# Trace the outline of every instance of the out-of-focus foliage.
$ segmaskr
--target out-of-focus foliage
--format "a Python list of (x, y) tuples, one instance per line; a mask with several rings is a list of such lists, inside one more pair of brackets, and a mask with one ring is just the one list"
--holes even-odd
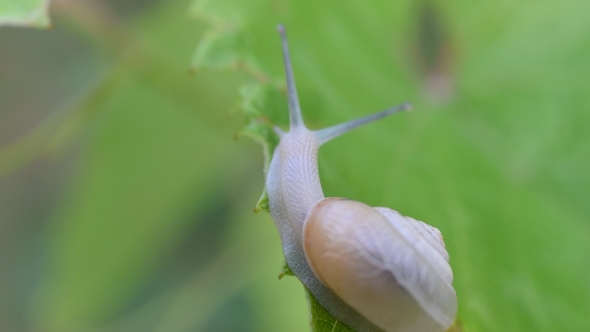
[(534, 2), (404, 1), (338, 2), (248, 0), (172, 1), (59, 1), (52, 7), (54, 30), (0, 29), (0, 331), (50, 332), (155, 331), (306, 331), (309, 324), (303, 288), (294, 277), (276, 280), (283, 260), (278, 235), (267, 213), (251, 213), (263, 186), (263, 156), (255, 142), (232, 139), (240, 133), (268, 140), (271, 126), (288, 124), (277, 23), (286, 24), (303, 113), (309, 128), (322, 128), (405, 101), (411, 101), (416, 111), (383, 121), (335, 140), (320, 150), (320, 174), (326, 195), (346, 197), (377, 206), (387, 206), (441, 228), (450, 254), (459, 298), (459, 318), (464, 331), (590, 331), (590, 281), (590, 221), (588, 167), (590, 163), (589, 96), (590, 58), (590, 24), (585, 15), (590, 5), (582, 0)]
[[(304, 294), (295, 280), (277, 281), (282, 255), (271, 218), (251, 213), (263, 182), (262, 159), (258, 146), (246, 140), (233, 140), (244, 124), (241, 115), (229, 111), (235, 106), (237, 74), (223, 75), (201, 72), (193, 77), (187, 75), (192, 48), (203, 32), (198, 23), (186, 16), (188, 3), (157, 3), (127, 7), (116, 2), (91, 1), (82, 6), (56, 7), (55, 28), (49, 32), (0, 30), (0, 38), (13, 47), (3, 49), (6, 77), (13, 79), (13, 85), (2, 81), (2, 142), (0, 153), (3, 169), (1, 205), (3, 230), (0, 242), (8, 259), (2, 260), (0, 308), (0, 331), (78, 332), (83, 331), (278, 331), (287, 323), (290, 331), (306, 330), (307, 318)], [(40, 177), (59, 176), (61, 185), (39, 188)], [(54, 202), (43, 214), (24, 212), (38, 210), (39, 200)], [(67, 56), (65, 49), (80, 53), (81, 59)], [(29, 197), (16, 194), (29, 185)]]
[(49, 0), (0, 0), (0, 25), (24, 26), (39, 27), (44, 28), (49, 26), (50, 22), (47, 11), (49, 4)]

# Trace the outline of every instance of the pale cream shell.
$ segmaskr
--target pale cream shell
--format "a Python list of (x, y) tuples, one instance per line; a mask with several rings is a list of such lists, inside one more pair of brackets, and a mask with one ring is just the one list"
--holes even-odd
[(313, 271), (320, 280), (356, 311), (382, 329), (389, 332), (444, 332), (451, 326), (456, 316), (457, 306), (456, 294), (452, 286), (452, 274), (442, 236), (436, 228), (410, 218), (404, 217), (395, 211), (387, 208), (374, 208), (360, 202), (338, 198), (326, 198), (315, 204), (309, 212), (304, 224), (303, 243), (306, 258)]

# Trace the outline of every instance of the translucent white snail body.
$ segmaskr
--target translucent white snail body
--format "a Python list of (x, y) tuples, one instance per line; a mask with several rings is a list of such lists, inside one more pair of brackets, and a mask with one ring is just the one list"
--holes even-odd
[(339, 125), (315, 131), (306, 128), (301, 115), (284, 28), (279, 26), (282, 42), (286, 76), (290, 117), (290, 128), (288, 132), (280, 132), (280, 142), (273, 154), (266, 181), (271, 215), (279, 231), (286, 260), (293, 272), (331, 315), (356, 331), (421, 332), (444, 332), (454, 323), (457, 309), (456, 294), (452, 285), (452, 274), (442, 236), (437, 229), (387, 208), (369, 206), (363, 203), (340, 198), (325, 198), (320, 184), (317, 161), (318, 150), (321, 145), (338, 136), (362, 125), (408, 108), (406, 104)]

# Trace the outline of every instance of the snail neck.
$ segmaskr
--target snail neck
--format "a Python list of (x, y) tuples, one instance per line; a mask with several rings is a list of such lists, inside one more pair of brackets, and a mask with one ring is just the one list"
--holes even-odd
[(323, 192), (320, 184), (317, 160), (318, 151), (320, 144), (316, 135), (301, 125), (282, 135), (280, 142), (274, 152), (267, 176), (266, 185), (268, 193), (271, 216), (283, 238), (291, 231), (299, 243), (301, 243), (303, 223), (308, 212), (315, 203), (324, 198)]

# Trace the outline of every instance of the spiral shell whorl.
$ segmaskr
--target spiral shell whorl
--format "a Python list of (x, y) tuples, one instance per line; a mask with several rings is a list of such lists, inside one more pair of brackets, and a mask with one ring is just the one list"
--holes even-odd
[[(434, 249), (448, 262), (449, 260), (449, 256), (445, 246), (441, 232), (436, 228), (423, 222), (407, 216), (402, 215), (396, 211), (386, 207), (375, 207), (375, 209), (385, 216), (389, 221), (398, 224), (403, 228), (405, 228), (402, 221), (404, 221), (414, 230)], [(407, 236), (408, 240), (414, 242), (412, 232), (403, 233)]]
[(306, 258), (313, 271), (320, 280), (353, 308), (385, 331), (400, 332), (443, 332), (453, 323), (457, 308), (456, 294), (452, 286), (452, 273), (446, 257), (437, 250), (442, 250), (447, 254), (435, 229), (411, 218), (405, 218), (395, 211), (387, 208), (373, 208), (360, 202), (338, 198), (326, 198), (314, 205), (307, 216), (304, 227), (303, 242)]

